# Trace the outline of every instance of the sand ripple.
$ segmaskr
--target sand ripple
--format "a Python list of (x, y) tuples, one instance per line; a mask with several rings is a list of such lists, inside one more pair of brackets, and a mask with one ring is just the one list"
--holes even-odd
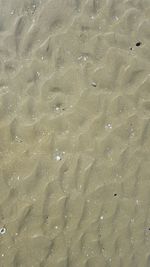
[(0, 267), (7, 267), (67, 267), (106, 267), (133, 267), (150, 266), (150, 251), (149, 182), (150, 106), (150, 76), (149, 71), (150, 63), (150, 53), (149, 44), (150, 30), (149, 25), (150, 5), (148, 0), (139, 1), (57, 0), (39, 0), (35, 1), (1, 0), (0, 5), (0, 119), (0, 175), (1, 179), (0, 194), (0, 228), (5, 230), (0, 230)]

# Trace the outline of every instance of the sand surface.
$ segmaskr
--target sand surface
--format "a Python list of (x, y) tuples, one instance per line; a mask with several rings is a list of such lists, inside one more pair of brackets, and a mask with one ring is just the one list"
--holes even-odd
[(0, 267), (150, 267), (150, 262), (150, 0), (18, 0), (0, 0), (0, 229)]

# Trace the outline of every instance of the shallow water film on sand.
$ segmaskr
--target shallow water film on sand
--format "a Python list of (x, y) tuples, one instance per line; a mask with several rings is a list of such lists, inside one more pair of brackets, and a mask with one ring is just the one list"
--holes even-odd
[(150, 0), (4, 0), (0, 0), (0, 267), (150, 267), (150, 105)]

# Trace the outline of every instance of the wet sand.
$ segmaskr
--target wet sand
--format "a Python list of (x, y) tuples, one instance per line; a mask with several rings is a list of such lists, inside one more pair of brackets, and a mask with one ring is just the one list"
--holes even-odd
[(150, 262), (150, 144), (150, 0), (84, 0), (0, 0), (0, 164), (0, 267), (150, 267)]

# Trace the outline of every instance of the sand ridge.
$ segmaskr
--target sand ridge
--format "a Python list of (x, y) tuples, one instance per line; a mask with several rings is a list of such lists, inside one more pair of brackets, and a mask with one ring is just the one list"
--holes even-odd
[(93, 0), (31, 0), (0, 0), (0, 167), (0, 267), (7, 267), (131, 267), (148, 267), (150, 263), (149, 245), (150, 241), (149, 190), (150, 99), (150, 74), (149, 25), (150, 5), (148, 0), (105, 1)]

